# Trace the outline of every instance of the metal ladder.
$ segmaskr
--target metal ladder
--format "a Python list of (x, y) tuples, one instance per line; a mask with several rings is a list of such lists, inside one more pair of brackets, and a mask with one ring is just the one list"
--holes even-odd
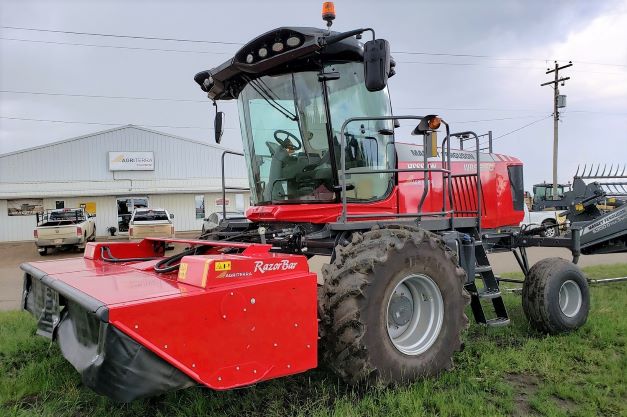
[[(471, 294), (471, 306), (475, 319), (479, 323), (494, 327), (505, 326), (510, 323), (506, 308), (501, 294), (498, 281), (494, 274), (481, 240), (474, 241), (474, 247), (476, 263), (474, 270), (475, 277), (482, 280), (484, 288), (478, 289), (474, 280), (465, 286), (466, 290)], [(495, 316), (491, 318), (487, 318), (483, 307), (482, 301), (491, 301)]]

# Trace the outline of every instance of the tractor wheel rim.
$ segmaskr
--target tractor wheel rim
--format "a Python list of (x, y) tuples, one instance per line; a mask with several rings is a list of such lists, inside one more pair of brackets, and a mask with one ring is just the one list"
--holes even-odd
[(575, 281), (571, 280), (566, 280), (561, 286), (559, 292), (559, 303), (560, 309), (565, 316), (569, 317), (573, 317), (580, 311), (583, 299), (581, 290)]
[(444, 304), (440, 290), (436, 283), (428, 276), (423, 274), (411, 274), (400, 281), (396, 286), (388, 299), (386, 323), (389, 337), (396, 349), (404, 354), (415, 356), (423, 353), (432, 346), (439, 334), (442, 326), (444, 314)]

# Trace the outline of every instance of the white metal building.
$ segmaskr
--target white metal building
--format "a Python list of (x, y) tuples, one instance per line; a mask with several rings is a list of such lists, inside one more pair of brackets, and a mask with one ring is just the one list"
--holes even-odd
[[(32, 240), (36, 221), (34, 213), (45, 209), (82, 207), (95, 216), (98, 236), (107, 235), (110, 226), (122, 233), (134, 207), (146, 206), (166, 209), (173, 214), (176, 231), (201, 230), (203, 218), (215, 211), (222, 210), (221, 177), (221, 156), (224, 148), (132, 125), (112, 129), (27, 149), (0, 155), (0, 241)], [(240, 156), (227, 155), (226, 176), (227, 185), (235, 187), (248, 187), (245, 160)], [(247, 191), (228, 192), (226, 202), (228, 211), (243, 211), (249, 206), (249, 195)]]

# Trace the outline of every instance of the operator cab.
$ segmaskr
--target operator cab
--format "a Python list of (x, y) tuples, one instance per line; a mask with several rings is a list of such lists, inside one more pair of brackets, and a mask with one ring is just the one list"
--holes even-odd
[[(392, 116), (391, 106), (386, 79), (394, 73), (387, 40), (372, 40), (363, 44), (359, 41), (362, 33), (372, 29), (362, 29), (341, 33), (315, 28), (285, 27), (270, 31), (251, 41), (238, 51), (234, 57), (216, 68), (198, 73), (194, 79), (213, 101), (237, 99), (244, 150), (247, 163), (253, 205), (304, 203), (331, 203), (339, 201), (338, 170), (342, 153), (346, 161), (347, 174), (352, 169), (388, 170), (396, 168), (394, 144), (394, 125), (391, 120), (354, 123), (346, 128), (344, 149), (340, 149), (340, 131), (345, 120), (357, 116)], [(368, 202), (384, 199), (394, 190), (394, 173), (383, 172), (355, 176), (347, 196), (350, 201)], [(219, 142), (221, 134), (218, 130), (215, 138)], [(221, 122), (221, 115), (215, 119)]]
[(541, 183), (543, 184), (539, 184), (533, 185), (533, 202), (538, 203), (549, 200), (559, 200), (564, 198), (565, 192), (570, 191), (571, 187), (570, 184), (557, 184), (557, 193), (555, 197), (553, 195), (553, 184)]

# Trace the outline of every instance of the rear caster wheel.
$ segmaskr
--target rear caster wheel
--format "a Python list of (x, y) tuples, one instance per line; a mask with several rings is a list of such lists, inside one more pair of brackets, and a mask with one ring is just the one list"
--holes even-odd
[(589, 313), (590, 297), (587, 281), (580, 269), (573, 263), (560, 258), (547, 258), (538, 262), (530, 269), (523, 285), (522, 297), (524, 313), (532, 326), (543, 333), (558, 334), (573, 331), (585, 324)]

